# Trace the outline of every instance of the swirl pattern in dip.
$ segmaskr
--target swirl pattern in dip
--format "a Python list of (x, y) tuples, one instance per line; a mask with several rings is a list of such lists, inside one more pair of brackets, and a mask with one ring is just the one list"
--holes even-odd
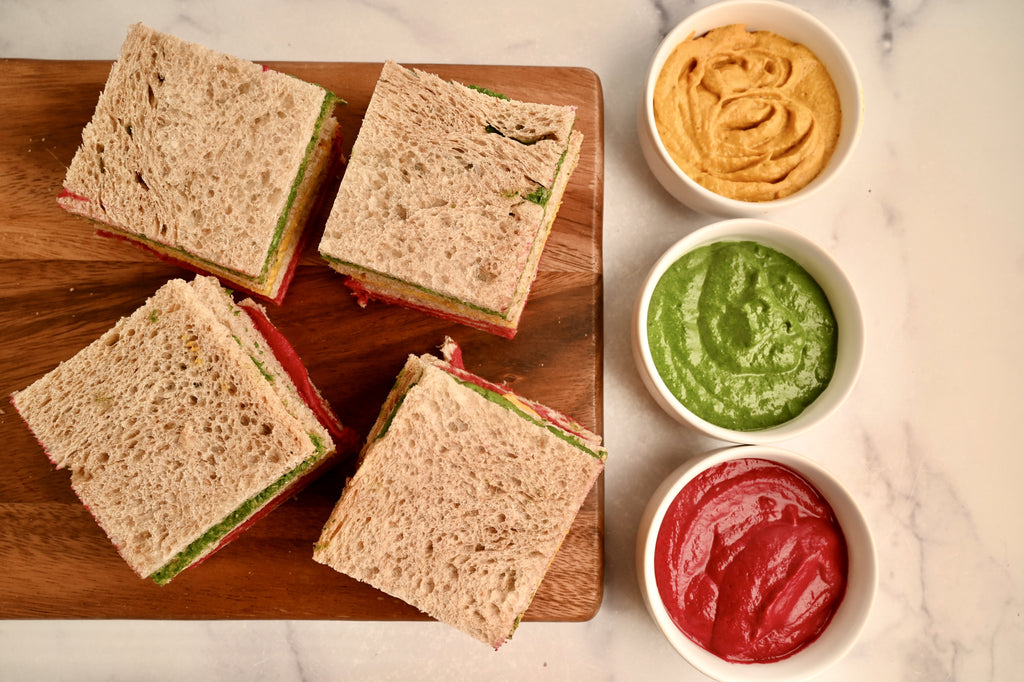
[(714, 29), (699, 38), (690, 37), (675, 48), (659, 73), (654, 92), (654, 116), (660, 138), (673, 160), (690, 178), (711, 191), (729, 198), (753, 202), (768, 201), (787, 197), (810, 183), (826, 166), (837, 145), (842, 116), (838, 92), (825, 66), (808, 48), (769, 31), (748, 32), (741, 23)]

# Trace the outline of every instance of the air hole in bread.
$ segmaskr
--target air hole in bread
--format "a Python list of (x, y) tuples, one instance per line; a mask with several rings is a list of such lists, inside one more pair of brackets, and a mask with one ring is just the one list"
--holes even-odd
[(261, 435), (267, 436), (272, 434), (273, 430), (273, 425), (268, 423), (264, 423), (261, 428)]
[(120, 335), (118, 332), (114, 332), (104, 337), (104, 344), (109, 347), (116, 345), (120, 339)]
[(150, 189), (139, 171), (135, 171), (135, 180), (143, 189), (147, 191)]

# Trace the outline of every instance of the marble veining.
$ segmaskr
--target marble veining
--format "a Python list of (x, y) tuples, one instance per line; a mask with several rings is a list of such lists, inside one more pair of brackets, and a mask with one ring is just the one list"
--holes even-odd
[[(1024, 680), (1024, 515), (1019, 513), (1024, 464), (1021, 450), (1024, 233), (1018, 200), (1024, 139), (1018, 118), (1024, 107), (1024, 4), (1002, 0), (793, 0), (829, 25), (843, 41), (861, 72), (867, 115), (857, 151), (838, 182), (807, 204), (772, 217), (819, 240), (846, 269), (859, 294), (867, 326), (867, 358), (852, 398), (823, 426), (782, 446), (818, 459), (840, 476), (867, 512), (879, 554), (879, 594), (859, 643), (823, 680)], [(648, 497), (664, 475), (693, 455), (721, 445), (683, 428), (661, 413), (640, 382), (630, 354), (627, 324), (645, 272), (668, 245), (712, 219), (683, 208), (661, 190), (643, 163), (636, 141), (635, 111), (647, 63), (664, 34), (707, 0), (603, 0), (554, 3), (531, 0), (495, 7), (468, 0), (424, 4), (407, 0), (206, 2), (0, 2), (0, 58), (113, 59), (129, 24), (138, 20), (218, 49), (259, 60), (382, 61), (564, 65), (589, 67), (601, 78), (605, 100), (604, 310), (605, 322), (605, 436), (611, 454), (605, 481), (606, 578), (603, 608), (587, 623), (526, 623), (497, 654), (439, 623), (300, 622), (0, 621), (0, 679), (270, 679), (623, 680), (701, 679), (658, 634), (640, 600), (633, 561), (636, 525)]]

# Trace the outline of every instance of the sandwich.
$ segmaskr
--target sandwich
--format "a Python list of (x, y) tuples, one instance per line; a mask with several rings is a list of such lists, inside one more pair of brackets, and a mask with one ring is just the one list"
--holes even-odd
[(192, 271), (218, 276), (227, 285), (279, 304), (283, 299), (301, 251), (302, 235), (319, 189), (339, 156), (337, 121), (332, 117), (338, 98), (325, 88), (139, 25), (132, 26), (111, 71), (68, 171), (57, 203), (64, 209), (102, 224), (100, 234), (122, 238)]
[(443, 347), (443, 359), (431, 355), (409, 356), (361, 450), (358, 466), (333, 510), (313, 551), (315, 560), (393, 596), (497, 649), (512, 635), (583, 502), (602, 471), (607, 454), (599, 437), (568, 417), (466, 371), (458, 348), (449, 338)]
[(190, 282), (175, 278), (160, 288), (145, 304), (81, 351), (10, 398), (56, 468), (69, 470), (71, 486), (130, 567), (139, 575), (163, 585), (237, 536), (244, 528), (298, 491), (338, 455), (358, 448), (358, 439), (340, 422), (310, 380), (295, 351), (269, 321), (262, 306), (248, 298), (237, 305), (213, 277), (197, 277)]
[(340, 274), (364, 307), (370, 299), (402, 305), (509, 338), (515, 336), (546, 243), (570, 177), (578, 161), (583, 135), (574, 129), (575, 107), (519, 102), (481, 87), (467, 86), (388, 61), (384, 65), (354, 144), (319, 246), (320, 255)]

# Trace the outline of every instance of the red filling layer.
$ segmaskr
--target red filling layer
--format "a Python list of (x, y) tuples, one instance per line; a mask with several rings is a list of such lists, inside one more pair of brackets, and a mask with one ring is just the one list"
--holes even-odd
[(302, 248), (306, 238), (305, 231), (291, 259), (286, 268), (277, 296), (272, 299), (248, 288), (236, 280), (229, 280), (205, 269), (200, 265), (191, 261), (180, 259), (158, 250), (145, 243), (136, 240), (122, 234), (97, 229), (97, 234), (103, 237), (117, 239), (126, 242), (154, 255), (166, 263), (185, 269), (197, 274), (217, 277), (226, 285), (230, 287), (239, 287), (247, 293), (266, 301), (279, 305), (282, 303), (302, 254)]
[(505, 397), (511, 397), (530, 408), (546, 421), (580, 438), (586, 442), (590, 442), (592, 437), (584, 432), (584, 427), (574, 420), (564, 414), (539, 403), (525, 398), (511, 391), (508, 387), (491, 382), (465, 369), (462, 357), (461, 348), (453, 343), (453, 349), (446, 368), (449, 373), (462, 380), (476, 385)]
[[(120, 239), (156, 256), (165, 262), (198, 274), (216, 276), (228, 286), (240, 288), (262, 300), (281, 305), (296, 271), (309, 236), (308, 217), (316, 214), (322, 206), (325, 196), (321, 191), (314, 201), (291, 260), (286, 264), (276, 298), (272, 298), (246, 287), (243, 282), (227, 279), (205, 269), (201, 264), (172, 256), (149, 245), (125, 235), (97, 228), (97, 234), (104, 237)], [(329, 178), (345, 161), (343, 150), (343, 138), (340, 128), (331, 140), (330, 158), (324, 177)], [(89, 203), (92, 199), (74, 193), (63, 187), (57, 198)], [(60, 206), (74, 213), (72, 209)]]
[(89, 202), (92, 200), (87, 197), (82, 196), (69, 191), (65, 188), (62, 188), (62, 190), (58, 196), (58, 199), (67, 198), (78, 201), (85, 202)]
[(472, 327), (505, 338), (511, 339), (517, 334), (517, 329), (463, 316), (456, 313), (427, 306), (384, 294), (366, 287), (363, 282), (351, 276), (346, 276), (344, 282), (346, 286), (352, 290), (361, 306), (365, 306), (368, 300), (372, 299), (388, 304), (396, 305), (416, 310), (438, 318)]
[[(188, 566), (186, 570), (201, 563), (240, 535), (252, 525), (313, 482), (329, 463), (341, 456), (346, 456), (358, 448), (360, 438), (354, 430), (343, 426), (337, 416), (309, 379), (308, 373), (294, 349), (284, 336), (275, 328), (260, 307), (243, 303), (239, 305), (247, 313), (270, 347), (299, 391), (300, 396), (331, 435), (335, 443), (335, 451), (317, 462), (314, 466), (293, 481), (262, 507), (222, 538), (210, 552)], [(52, 464), (56, 464), (45, 445), (35, 434), (28, 422), (22, 418)], [(9, 399), (16, 412), (20, 415), (12, 395)], [(96, 518), (91, 509), (83, 501), (83, 505)], [(114, 543), (120, 554), (122, 549)]]
[[(185, 269), (197, 274), (216, 276), (229, 286), (242, 288), (248, 293), (263, 300), (280, 305), (283, 300), (298, 265), (305, 242), (306, 236), (304, 232), (292, 258), (286, 267), (283, 278), (276, 297), (272, 299), (267, 296), (246, 287), (242, 282), (221, 277), (205, 269), (198, 263), (172, 256), (149, 245), (126, 235), (97, 228), (97, 234), (103, 237), (121, 240), (155, 256), (166, 263)], [(87, 203), (93, 201), (89, 198), (74, 193), (63, 187), (57, 199), (69, 199)], [(75, 214), (73, 209), (61, 206)]]
[(657, 538), (654, 561), (657, 586), (662, 601), (676, 625), (691, 640), (722, 659), (742, 663), (764, 663), (787, 658), (812, 643), (826, 628), (845, 595), (848, 565), (846, 540), (829, 504), (812, 485), (790, 468), (765, 460), (749, 458), (722, 463), (696, 476), (677, 496), (666, 513)]
[(358, 436), (352, 429), (345, 427), (310, 380), (308, 373), (299, 356), (289, 342), (270, 321), (262, 309), (257, 306), (243, 302), (239, 305), (248, 315), (257, 329), (265, 339), (298, 390), (300, 396), (335, 440), (337, 451), (347, 451), (358, 442)]
[(293, 481), (263, 506), (221, 539), (211, 551), (187, 567), (191, 568), (201, 563), (240, 535), (253, 524), (265, 516), (313, 482), (328, 463), (339, 457), (346, 456), (359, 446), (359, 436), (352, 428), (344, 427), (329, 405), (309, 379), (308, 373), (295, 350), (259, 307), (243, 301), (240, 305), (264, 338), (298, 390), (299, 395), (330, 434), (335, 443), (335, 452), (319, 461), (311, 468)]
[(256, 522), (263, 518), (287, 500), (299, 493), (315, 480), (327, 465), (341, 455), (340, 448), (333, 453), (317, 462), (315, 466), (293, 481), (263, 506), (221, 539), (212, 550), (184, 568), (186, 570), (198, 565), (213, 555), (223, 547), (235, 539)]

